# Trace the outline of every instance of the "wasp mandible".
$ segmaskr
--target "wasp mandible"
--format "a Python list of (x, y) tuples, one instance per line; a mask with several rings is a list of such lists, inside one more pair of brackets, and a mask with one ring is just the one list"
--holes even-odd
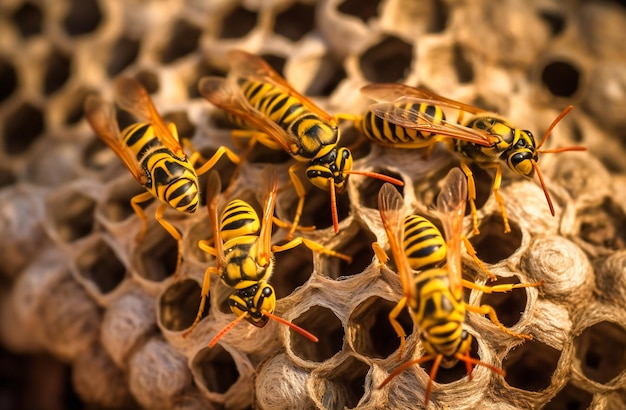
[(221, 189), (221, 182), (218, 173), (214, 171), (208, 176), (207, 203), (213, 231), (213, 246), (206, 240), (200, 241), (198, 245), (204, 251), (216, 257), (216, 266), (211, 266), (206, 269), (202, 285), (200, 306), (196, 318), (190, 328), (183, 333), (184, 338), (191, 333), (200, 321), (209, 292), (211, 274), (219, 275), (224, 284), (234, 289), (228, 301), (231, 310), (237, 317), (213, 338), (208, 347), (214, 346), (224, 334), (239, 322), (244, 319), (255, 326), (264, 327), (270, 318), (284, 324), (313, 341), (317, 341), (316, 337), (303, 329), (275, 315), (276, 297), (273, 287), (268, 282), (274, 267), (274, 253), (287, 250), (303, 244), (313, 251), (339, 258), (351, 263), (352, 257), (335, 251), (309, 239), (297, 237), (280, 246), (271, 244), (274, 209), (277, 195), (277, 176), (274, 167), (269, 167), (264, 176), (266, 197), (261, 220), (251, 205), (240, 199), (234, 199), (227, 204), (219, 217), (219, 196)]
[[(464, 323), (467, 311), (489, 316), (493, 323), (509, 335), (523, 339), (532, 339), (530, 335), (516, 333), (509, 330), (500, 322), (494, 309), (490, 305), (472, 306), (463, 301), (463, 287), (480, 290), (487, 293), (508, 291), (518, 288), (541, 286), (543, 282), (484, 286), (462, 279), (461, 246), (463, 236), (462, 225), (467, 197), (467, 180), (461, 169), (453, 168), (447, 176), (438, 199), (435, 214), (443, 225), (446, 238), (444, 243), (440, 233), (433, 224), (430, 232), (438, 237), (435, 246), (430, 247), (425, 241), (429, 240), (429, 236), (420, 236), (418, 231), (411, 229), (416, 217), (412, 216), (404, 217), (404, 201), (398, 191), (390, 184), (384, 184), (379, 193), (379, 210), (403, 291), (403, 296), (389, 314), (390, 323), (400, 338), (400, 357), (405, 345), (405, 333), (397, 318), (406, 305), (420, 333), (420, 339), (427, 354), (421, 358), (408, 361), (397, 368), (380, 384), (379, 389), (386, 385), (397, 375), (411, 366), (433, 360), (433, 365), (425, 392), (425, 404), (429, 402), (433, 382), (440, 366), (450, 368), (460, 361), (466, 363), (467, 373), (471, 377), (472, 365), (481, 365), (496, 373), (504, 375), (504, 371), (470, 356), (472, 336), (465, 328)], [(414, 258), (411, 252), (419, 246), (419, 242), (430, 256), (423, 258)], [(380, 246), (376, 244), (372, 246), (382, 264), (389, 259)]]
[[(350, 150), (344, 147), (338, 147), (340, 137), (336, 120), (298, 92), (260, 57), (240, 50), (233, 50), (227, 54), (231, 68), (227, 78), (215, 77), (205, 77), (200, 80), (199, 87), (200, 94), (211, 103), (238, 118), (241, 122), (255, 130), (238, 130), (234, 135), (241, 137), (248, 135), (251, 139), (251, 144), (258, 142), (271, 148), (282, 148), (298, 161), (289, 168), (290, 178), (299, 199), (291, 229), (287, 238), (292, 237), (302, 214), (306, 192), (305, 187), (296, 172), (300, 168), (306, 165), (306, 175), (310, 182), (317, 187), (330, 192), (331, 212), (334, 231), (339, 231), (336, 201), (336, 192), (342, 193), (345, 189), (349, 175), (362, 175), (378, 179), (398, 185), (403, 185), (403, 181), (384, 175), (371, 172), (352, 170), (353, 159)], [(224, 153), (237, 163), (240, 159), (231, 151), (225, 148), (216, 153), (206, 164), (214, 165)]]
[[(379, 102), (370, 107), (370, 111), (362, 115), (339, 114), (337, 118), (353, 121), (357, 129), (369, 139), (384, 146), (409, 149), (426, 148), (431, 149), (437, 141), (444, 141), (450, 151), (462, 159), (460, 165), (468, 180), (468, 196), (472, 217), (474, 234), (479, 234), (476, 206), (476, 191), (474, 178), (468, 164), (473, 162), (486, 169), (495, 168), (495, 174), (492, 189), (503, 219), (505, 233), (511, 231), (504, 203), (499, 191), (502, 177), (501, 163), (505, 163), (514, 173), (530, 178), (536, 173), (546, 198), (551, 214), (555, 215), (553, 204), (537, 164), (539, 153), (554, 153), (568, 151), (581, 151), (587, 148), (578, 146), (558, 148), (550, 150), (541, 150), (552, 130), (573, 107), (569, 106), (556, 117), (538, 145), (531, 131), (516, 128), (505, 119), (485, 110), (440, 96), (429, 91), (400, 84), (379, 83), (364, 86), (361, 93)], [(457, 110), (457, 117), (455, 121), (446, 120), (445, 109)], [(468, 113), (471, 118), (463, 120)]]

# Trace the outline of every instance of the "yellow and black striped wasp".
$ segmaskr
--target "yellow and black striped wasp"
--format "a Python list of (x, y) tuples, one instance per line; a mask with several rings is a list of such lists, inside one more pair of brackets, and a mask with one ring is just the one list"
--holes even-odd
[[(437, 201), (437, 208), (434, 214), (441, 220), (446, 237), (445, 241), (437, 228), (423, 217), (414, 215), (404, 217), (404, 201), (398, 191), (390, 184), (384, 184), (379, 193), (379, 210), (403, 291), (403, 297), (389, 314), (390, 323), (401, 339), (400, 352), (401, 357), (405, 344), (405, 333), (397, 318), (406, 305), (414, 322), (420, 332), (420, 339), (427, 354), (421, 358), (408, 361), (397, 368), (382, 382), (379, 388), (383, 387), (401, 372), (416, 364), (434, 361), (425, 393), (425, 404), (429, 401), (433, 381), (440, 365), (448, 369), (460, 361), (465, 362), (470, 378), (473, 365), (481, 365), (496, 373), (504, 375), (504, 371), (470, 356), (472, 337), (463, 324), (467, 311), (489, 316), (493, 323), (509, 335), (523, 339), (531, 339), (530, 335), (513, 333), (501, 324), (494, 309), (490, 305), (473, 306), (465, 303), (463, 297), (463, 287), (480, 290), (487, 293), (508, 291), (518, 288), (540, 286), (544, 282), (487, 286), (479, 285), (462, 278), (461, 253), (461, 243), (463, 239), (462, 225), (467, 197), (467, 181), (463, 172), (455, 167), (447, 175)], [(389, 257), (376, 242), (372, 247), (381, 263), (386, 263)], [(416, 229), (416, 222), (420, 222), (425, 230)]]
[[(435, 142), (444, 141), (450, 151), (458, 155), (461, 160), (460, 167), (468, 178), (469, 202), (473, 220), (474, 233), (478, 233), (477, 213), (475, 204), (476, 194), (475, 182), (468, 164), (473, 162), (484, 168), (494, 168), (496, 173), (492, 187), (493, 192), (503, 218), (505, 232), (511, 232), (503, 200), (499, 192), (502, 177), (501, 162), (505, 163), (514, 173), (530, 178), (536, 173), (546, 198), (551, 214), (555, 215), (553, 204), (537, 164), (539, 153), (551, 153), (586, 150), (584, 147), (566, 147), (549, 150), (540, 150), (555, 126), (573, 107), (569, 106), (556, 117), (538, 145), (531, 131), (516, 128), (505, 119), (485, 110), (440, 96), (425, 90), (400, 84), (382, 83), (368, 85), (361, 89), (362, 93), (378, 102), (370, 107), (370, 111), (362, 115), (339, 114), (337, 118), (353, 121), (357, 129), (369, 139), (384, 146), (409, 149), (432, 148)], [(456, 122), (446, 120), (445, 109), (455, 110), (457, 114)], [(467, 114), (472, 116), (466, 121), (462, 118)]]
[(140, 242), (147, 230), (147, 218), (140, 204), (154, 198), (160, 201), (154, 217), (160, 224), (178, 243), (178, 251), (176, 273), (179, 272), (182, 254), (182, 239), (180, 233), (167, 221), (162, 217), (167, 205), (181, 212), (188, 213), (195, 213), (199, 204), (198, 183), (197, 175), (207, 171), (209, 167), (202, 167), (196, 171), (193, 166), (195, 159), (194, 154), (188, 159), (180, 143), (176, 127), (173, 123), (165, 124), (156, 109), (144, 87), (137, 81), (128, 77), (119, 77), (114, 82), (115, 99), (120, 107), (136, 116), (141, 122), (130, 125), (120, 133), (113, 105), (97, 96), (90, 96), (86, 99), (84, 110), (86, 118), (97, 135), (115, 152), (138, 182), (148, 190), (133, 197), (129, 203), (142, 222), (142, 227), (135, 240)]
[[(349, 175), (354, 174), (363, 175), (400, 185), (402, 181), (377, 173), (352, 170), (353, 161), (351, 152), (345, 147), (338, 148), (339, 134), (336, 120), (298, 92), (260, 57), (240, 50), (233, 50), (227, 54), (230, 65), (229, 78), (213, 77), (205, 77), (200, 80), (199, 87), (200, 94), (210, 102), (238, 119), (239, 123), (255, 130), (239, 130), (232, 135), (239, 137), (250, 136), (252, 145), (258, 142), (270, 148), (282, 148), (298, 161), (289, 168), (290, 177), (299, 199), (291, 230), (288, 235), (290, 239), (299, 222), (302, 213), (306, 191), (301, 180), (296, 173), (299, 168), (306, 166), (306, 176), (313, 185), (330, 192), (332, 221), (335, 232), (339, 230), (336, 203), (336, 192), (344, 192)], [(214, 165), (224, 153), (234, 162), (239, 163), (239, 157), (230, 150), (223, 146), (206, 164)]]
[(219, 196), (221, 189), (221, 182), (217, 172), (211, 172), (208, 179), (207, 200), (209, 214), (213, 229), (213, 247), (205, 240), (200, 241), (198, 245), (204, 251), (216, 257), (216, 266), (210, 266), (206, 269), (202, 285), (200, 306), (196, 318), (191, 326), (183, 334), (183, 338), (191, 333), (200, 321), (209, 292), (211, 274), (218, 274), (223, 282), (234, 290), (228, 301), (231, 310), (237, 317), (213, 338), (208, 347), (214, 346), (223, 335), (239, 322), (244, 319), (255, 326), (264, 327), (270, 319), (283, 323), (313, 341), (317, 341), (316, 337), (303, 329), (275, 315), (276, 297), (273, 287), (268, 282), (274, 267), (273, 253), (287, 250), (303, 244), (313, 251), (340, 258), (351, 264), (351, 257), (327, 248), (318, 243), (302, 237), (297, 237), (280, 246), (271, 244), (274, 209), (277, 195), (277, 178), (275, 168), (269, 167), (263, 178), (267, 186), (264, 190), (267, 194), (263, 208), (263, 213), (261, 221), (252, 206), (241, 199), (234, 199), (227, 204), (219, 217)]

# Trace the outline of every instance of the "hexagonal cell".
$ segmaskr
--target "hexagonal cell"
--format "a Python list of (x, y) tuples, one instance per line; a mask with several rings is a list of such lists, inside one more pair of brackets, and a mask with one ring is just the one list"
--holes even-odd
[[(275, 261), (274, 271), (269, 281), (275, 290), (277, 299), (285, 297), (289, 295), (296, 289), (304, 284), (311, 277), (313, 270), (313, 258), (312, 251), (302, 244), (297, 247), (281, 252), (274, 253)], [(281, 245), (284, 243), (275, 243), (275, 245)]]
[[(375, 178), (366, 178), (359, 187), (359, 196), (362, 200), (362, 205), (372, 209), (378, 209), (378, 199), (379, 191), (386, 182)], [(403, 179), (400, 174), (384, 169), (374, 169), (373, 172), (383, 174), (403, 181)], [(395, 185), (396, 190), (403, 196), (404, 194), (404, 186), (399, 186)]]
[[(400, 347), (400, 339), (391, 325), (388, 316), (390, 312), (396, 305), (396, 303), (379, 297), (372, 296), (360, 303), (354, 310), (349, 318), (349, 328), (354, 330), (351, 331), (352, 343), (354, 350), (359, 353), (371, 358), (387, 358)], [(413, 330), (413, 321), (410, 316), (407, 309), (403, 309), (397, 320), (403, 328), (406, 335), (410, 335)]]
[(578, 387), (570, 383), (569, 383), (549, 402), (549, 408), (556, 409), (579, 410), (589, 409), (593, 398), (593, 394)]
[(397, 82), (405, 78), (411, 66), (413, 55), (413, 46), (398, 37), (392, 36), (387, 36), (368, 49), (360, 56), (359, 65), (367, 81), (372, 82)]
[(17, 87), (17, 73), (14, 66), (10, 62), (0, 58), (0, 102), (2, 102), (11, 96)]
[[(305, 90), (304, 95), (311, 97), (318, 96), (329, 96), (336, 90), (339, 85), (348, 75), (342, 65), (338, 63), (335, 59), (330, 56), (324, 56), (321, 63), (318, 71), (315, 76), (315, 80), (310, 83), (309, 87)], [(346, 143), (342, 136), (342, 145), (346, 145)]]
[[(159, 77), (157, 73), (151, 70), (144, 69), (140, 71), (135, 75), (135, 79), (141, 83), (149, 94), (153, 94), (159, 91), (160, 86)], [(121, 129), (124, 128), (120, 122)]]
[(150, 281), (157, 282), (161, 282), (170, 276), (175, 272), (178, 252), (178, 245), (176, 240), (157, 223), (150, 225), (142, 241), (138, 243), (132, 256), (132, 265), (141, 277)]
[[(178, 331), (188, 328), (193, 322), (196, 316), (200, 302), (201, 288), (196, 281), (190, 279), (186, 279), (174, 283), (163, 292), (158, 301), (159, 317), (161, 325), (167, 330)], [(206, 302), (202, 318), (207, 317), (210, 304), (210, 294)]]
[(173, 111), (162, 115), (163, 120), (166, 124), (172, 122), (175, 124), (177, 129), (180, 140), (185, 139), (191, 139), (195, 133), (196, 129), (195, 125), (189, 120), (188, 112), (184, 111)]
[(111, 52), (109, 61), (107, 65), (107, 73), (111, 78), (118, 74), (135, 61), (138, 57), (140, 46), (140, 41), (123, 34), (115, 43)]
[(168, 64), (195, 51), (198, 47), (199, 40), (203, 31), (195, 26), (184, 20), (179, 20), (174, 23), (169, 39), (170, 38), (169, 42), (161, 52), (160, 59), (162, 63)]
[(189, 99), (201, 98), (198, 88), (199, 80), (205, 76), (225, 76), (226, 73), (224, 71), (211, 66), (205, 60), (201, 60), (194, 68), (193, 75), (189, 81), (187, 90)]
[(294, 2), (287, 8), (276, 15), (275, 20), (274, 32), (287, 38), (290, 40), (295, 42), (299, 40), (306, 34), (314, 30), (315, 24), (315, 6), (298, 2)]
[(578, 90), (580, 86), (582, 73), (575, 63), (564, 59), (560, 60), (556, 59), (545, 64), (541, 70), (541, 82), (552, 95), (562, 98), (568, 98), (573, 96)]
[(596, 382), (604, 384), (609, 382), (622, 373), (626, 367), (626, 331), (620, 326), (611, 322), (603, 321), (585, 329), (575, 340), (576, 356), (580, 362), (583, 374), (590, 379)]
[(339, 246), (335, 247), (335, 250), (352, 257), (352, 263), (349, 263), (342, 259), (336, 258), (328, 258), (324, 260), (324, 266), (321, 271), (324, 275), (335, 279), (344, 278), (361, 273), (372, 263), (374, 253), (370, 245), (376, 241), (376, 236), (368, 229), (363, 228), (360, 224), (358, 230), (350, 238), (346, 238)]
[(220, 29), (219, 38), (226, 39), (231, 39), (244, 37), (246, 35), (257, 25), (258, 13), (250, 11), (242, 6), (240, 5), (236, 7), (228, 14), (221, 19), (222, 24)]
[(503, 362), (503, 368), (506, 372), (505, 379), (509, 386), (515, 387), (523, 390), (535, 392), (541, 391), (550, 386), (552, 375), (557, 367), (561, 352), (537, 340), (532, 340), (518, 346), (509, 352)]
[(105, 196), (99, 204), (100, 209), (99, 211), (106, 220), (112, 222), (121, 222), (136, 214), (130, 205), (130, 201), (134, 196), (147, 192), (142, 186), (130, 176), (126, 176), (115, 181), (105, 189)]
[(44, 88), (43, 91), (46, 96), (48, 96), (59, 90), (68, 80), (70, 76), (72, 63), (71, 56), (69, 56), (57, 49), (53, 49), (47, 59), (46, 64), (43, 84)]
[(84, 88), (80, 88), (76, 90), (71, 92), (66, 98), (66, 104), (65, 111), (64, 124), (70, 126), (76, 124), (83, 119), (84, 115), (84, 102), (86, 98), (90, 93), (90, 90)]
[(315, 388), (313, 392), (315, 401), (322, 404), (321, 408), (334, 409), (350, 409), (357, 408), (360, 401), (364, 395), (365, 391), (364, 387), (367, 374), (370, 368), (368, 364), (358, 359), (353, 356), (349, 356), (335, 368), (330, 369), (326, 368), (320, 371), (315, 375), (324, 385)]
[(221, 394), (226, 393), (237, 381), (241, 377), (235, 361), (231, 354), (224, 350), (219, 344), (211, 348), (205, 348), (199, 351), (191, 361), (192, 372), (196, 375), (196, 382), (209, 391)]
[[(484, 293), (481, 298), (481, 304), (491, 305), (495, 310), (501, 323), (506, 327), (511, 327), (515, 325), (520, 321), (522, 314), (526, 309), (527, 301), (527, 290), (523, 287), (506, 292)], [(517, 276), (511, 277), (498, 277), (497, 280), (486, 283), (486, 286), (494, 286), (506, 284), (516, 284), (521, 282)]]
[[(301, 218), (299, 226), (315, 226), (317, 230), (333, 227), (331, 210), (330, 193), (316, 187), (312, 187), (306, 194)], [(350, 199), (347, 192), (341, 193), (336, 193), (336, 202), (338, 218), (339, 223), (349, 216), (350, 208)], [(297, 196), (293, 195), (293, 200), (286, 209), (286, 215), (281, 215), (282, 219), (287, 220), (292, 220), (296, 212), (297, 202)], [(306, 181), (305, 184), (310, 184)]]
[(504, 233), (501, 214), (493, 214), (479, 221), (480, 234), (470, 238), (470, 241), (477, 253), (478, 258), (484, 262), (494, 264), (511, 256), (522, 245), (522, 233), (520, 228), (514, 221), (509, 219), (511, 232)]
[(580, 210), (577, 217), (577, 221), (580, 227), (578, 234), (583, 240), (595, 246), (599, 246), (614, 250), (620, 250), (626, 248), (626, 231), (620, 227), (626, 226), (626, 215), (620, 206), (608, 197), (600, 207), (590, 207)]
[(25, 38), (41, 33), (43, 14), (39, 6), (29, 2), (24, 2), (13, 14), (13, 21), (17, 26), (22, 37)]
[(291, 345), (293, 354), (305, 360), (317, 362), (322, 362), (332, 357), (342, 349), (344, 334), (344, 330), (341, 322), (332, 310), (322, 306), (316, 305), (309, 309), (291, 322), (315, 335), (319, 340), (316, 344), (299, 334), (290, 329), (290, 333)]
[(5, 148), (5, 152), (9, 155), (17, 155), (25, 152), (32, 144), (39, 135), (43, 132), (45, 127), (43, 114), (41, 110), (29, 103), (22, 103), (11, 113), (6, 117), (3, 129)]
[(455, 70), (459, 84), (470, 83), (474, 80), (474, 71), (473, 67), (470, 62), (466, 57), (463, 48), (459, 44), (455, 44), (452, 50), (452, 63)]
[(63, 26), (67, 34), (71, 36), (77, 36), (91, 32), (95, 30), (102, 20), (102, 15), (97, 0), (70, 0), (67, 10), (69, 10), (63, 22)]
[(82, 165), (88, 169), (100, 172), (104, 170), (113, 160), (116, 156), (114, 152), (99, 138), (92, 138), (84, 149), (83, 154)]
[(94, 222), (94, 212), (96, 205), (96, 201), (92, 198), (78, 191), (70, 191), (61, 196), (54, 196), (48, 201), (47, 206), (51, 224), (61, 239), (66, 242), (73, 242), (86, 236), (93, 230)]
[(266, 61), (278, 74), (284, 77), (284, 67), (286, 63), (286, 58), (283, 56), (272, 54), (266, 54), (264, 53), (259, 56)]
[(98, 238), (80, 251), (75, 260), (79, 275), (93, 285), (100, 294), (106, 294), (112, 292), (122, 282), (126, 275), (126, 268), (109, 244), (100, 237)]
[(378, 10), (382, 0), (345, 0), (337, 6), (337, 10), (341, 13), (354, 16), (360, 19), (362, 22), (367, 23), (369, 19), (378, 15)]

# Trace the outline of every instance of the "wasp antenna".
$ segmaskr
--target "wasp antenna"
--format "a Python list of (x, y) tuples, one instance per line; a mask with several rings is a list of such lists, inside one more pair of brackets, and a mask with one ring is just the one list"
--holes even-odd
[(350, 171), (345, 173), (348, 174), (360, 175), (377, 179), (399, 186), (404, 186), (404, 182), (401, 180), (383, 174), (365, 171)]
[(537, 148), (539, 150), (543, 145), (554, 128), (573, 108), (573, 106), (569, 105), (558, 115), (549, 127), (542, 139)]
[(331, 177), (329, 180), (330, 201), (331, 203), (331, 211), (333, 226), (335, 234), (339, 233), (338, 216), (336, 200), (336, 195), (334, 181)]
[(587, 149), (586, 147), (582, 146), (571, 146), (569, 147), (564, 147), (556, 148), (548, 150), (538, 150), (538, 152), (543, 153), (557, 153), (571, 151), (586, 151)]
[(532, 160), (533, 167), (537, 175), (549, 206), (552, 216), (555, 216), (555, 213), (552, 201), (546, 186), (542, 175), (540, 171), (536, 161)]
[(238, 316), (231, 322), (226, 326), (212, 339), (208, 345), (209, 349), (215, 346), (220, 339), (238, 323), (247, 317), (247, 313), (240, 316)]
[(280, 317), (268, 312), (263, 312), (263, 314), (276, 321), (289, 327), (293, 330), (297, 332), (308, 339), (314, 342), (318, 342), (320, 340), (316, 336), (302, 328)]
[(390, 374), (378, 387), (378, 389), (382, 389), (386, 385), (394, 378), (398, 375), (412, 366), (418, 364), (429, 361), (435, 359), (437, 355), (428, 355), (414, 360), (408, 361), (404, 363), (395, 369)]

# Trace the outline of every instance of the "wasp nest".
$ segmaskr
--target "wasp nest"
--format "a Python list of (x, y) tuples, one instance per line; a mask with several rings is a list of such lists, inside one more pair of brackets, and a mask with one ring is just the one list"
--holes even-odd
[[(272, 282), (278, 295), (277, 314), (317, 335), (317, 344), (274, 322), (261, 329), (242, 323), (227, 333), (213, 349), (206, 343), (233, 318), (225, 302), (230, 290), (214, 278), (204, 319), (188, 338), (181, 337), (195, 317), (204, 269), (215, 261), (195, 245), (212, 234), (205, 207), (194, 216), (165, 212), (183, 237), (183, 266), (175, 278), (176, 242), (152, 218), (145, 240), (134, 243), (140, 224), (128, 201), (143, 190), (112, 152), (100, 142), (81, 115), (84, 98), (93, 91), (111, 99), (113, 78), (123, 72), (143, 82), (161, 113), (208, 158), (222, 144), (240, 152), (221, 121), (219, 111), (201, 98), (196, 88), (200, 77), (227, 73), (227, 51), (237, 47), (261, 55), (296, 87), (331, 113), (360, 112), (370, 103), (357, 91), (366, 82), (400, 82), (427, 87), (442, 95), (502, 113), (519, 126), (541, 135), (565, 104), (577, 108), (557, 126), (548, 146), (586, 145), (588, 152), (543, 154), (539, 163), (555, 203), (556, 217), (551, 217), (539, 184), (505, 173), (501, 190), (513, 232), (504, 234), (498, 207), (489, 188), (494, 175), (476, 168), (480, 233), (469, 238), (500, 283), (545, 281), (545, 285), (496, 295), (467, 290), (468, 304), (492, 304), (506, 327), (535, 337), (526, 343), (502, 333), (488, 318), (468, 313), (466, 326), (476, 341), (471, 355), (506, 371), (504, 378), (478, 365), (469, 381), (463, 365), (439, 371), (433, 387), (430, 408), (624, 408), (626, 381), (626, 184), (623, 141), (614, 137), (626, 129), (623, 108), (626, 104), (625, 10), (619, 2), (556, 1), (346, 0), (300, 1), (126, 1), (71, 0), (51, 2), (12, 0), (0, 5), (0, 233), (0, 340), (5, 348), (21, 356), (45, 352), (70, 365), (76, 399), (100, 407), (191, 408), (417, 408), (423, 401), (431, 363), (409, 368), (380, 390), (378, 386), (399, 363), (424, 352), (407, 312), (398, 318), (409, 334), (403, 359), (398, 358), (399, 341), (386, 316), (402, 295), (397, 275), (376, 261), (370, 243), (386, 239), (375, 204), (380, 182), (352, 176), (348, 191), (338, 198), (340, 234), (333, 235), (327, 193), (309, 186), (301, 225), (316, 225), (317, 231), (302, 234), (355, 258), (352, 265), (299, 248), (278, 254)], [(456, 161), (445, 149), (435, 149), (427, 160), (419, 151), (386, 149), (367, 143), (355, 148), (355, 169), (381, 172), (404, 180), (403, 196), (411, 208), (424, 212), (437, 195), (439, 182)], [(281, 153), (255, 151), (242, 167), (231, 193), (260, 206), (259, 180), (268, 162), (278, 169), (280, 186), (288, 186), (287, 169), (293, 160)], [(298, 199), (289, 187), (278, 192), (277, 215), (289, 221)], [(467, 280), (485, 281), (470, 259), (463, 257)], [(346, 124), (342, 126), (342, 145), (357, 143), (359, 134)], [(233, 168), (226, 158), (217, 165), (225, 181)], [(2, 366), (1, 380), (24, 373)], [(284, 240), (285, 230), (275, 231), (273, 242)], [(120, 126), (131, 120), (120, 114)]]

